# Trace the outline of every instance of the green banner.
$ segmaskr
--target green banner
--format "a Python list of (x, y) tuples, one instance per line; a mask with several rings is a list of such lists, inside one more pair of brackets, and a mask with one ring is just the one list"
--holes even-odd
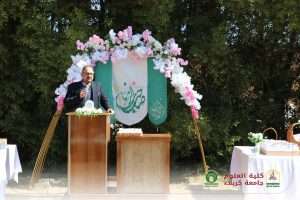
[[(163, 74), (162, 74), (157, 70), (154, 69), (154, 65), (153, 60), (149, 58), (147, 59), (148, 77), (148, 114), (149, 120), (155, 125), (159, 125), (166, 121), (167, 115), (167, 81)], [(114, 109), (113, 95), (112, 88), (112, 64), (110, 60), (107, 64), (97, 63), (95, 70), (95, 81), (100, 83), (104, 93), (108, 98), (110, 106)], [(111, 121), (115, 123), (115, 119), (112, 115)]]
[[(107, 64), (104, 64), (99, 62), (96, 64), (95, 71), (95, 81), (99, 83), (105, 95), (108, 99), (108, 104), (109, 102), (110, 107), (114, 109), (113, 99), (112, 90), (112, 64), (110, 60)], [(113, 114), (111, 117), (111, 122), (113, 123), (115, 120)]]
[(154, 64), (152, 59), (148, 58), (147, 63), (148, 61), (148, 112), (149, 120), (155, 125), (159, 125), (163, 123), (166, 120), (167, 116), (167, 81), (164, 75), (157, 70), (154, 69)]

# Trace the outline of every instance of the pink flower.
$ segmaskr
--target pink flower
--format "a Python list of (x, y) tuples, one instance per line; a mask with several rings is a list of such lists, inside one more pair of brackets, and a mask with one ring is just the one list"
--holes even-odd
[(196, 98), (192, 89), (193, 88), (185, 87), (185, 89), (186, 89), (184, 93), (184, 97), (188, 102), (192, 102), (196, 100)]
[(84, 50), (85, 49), (85, 45), (79, 40), (77, 40), (76, 43), (77, 49), (80, 50)]
[(172, 55), (173, 54), (175, 56), (182, 54), (181, 53), (181, 47), (180, 49), (176, 43), (174, 43), (171, 47), (170, 51)]
[(188, 65), (188, 60), (185, 60), (181, 58), (178, 58), (177, 60), (180, 65), (184, 66)]
[(148, 48), (146, 53), (148, 57), (149, 56), (152, 56), (153, 54), (153, 52), (151, 48)]
[(105, 52), (105, 54), (104, 52), (100, 58), (100, 61), (105, 64), (106, 64), (110, 57), (108, 52)]
[(142, 36), (145, 42), (149, 41), (149, 37), (151, 34), (152, 33), (148, 30), (145, 30), (142, 34)]
[(63, 96), (59, 96), (57, 100), (57, 110), (60, 111), (63, 109), (64, 105), (64, 97)]
[(104, 40), (98, 36), (94, 34), (93, 36), (89, 38), (89, 40), (90, 42), (98, 45), (98, 44), (102, 44), (100, 45), (104, 44)]
[(190, 108), (191, 110), (192, 118), (194, 119), (198, 119), (199, 118), (199, 114), (197, 108), (196, 110), (195, 106), (191, 106)]
[(164, 72), (165, 74), (166, 79), (167, 78), (171, 78), (171, 72), (172, 72), (170, 68), (166, 67)]
[(172, 38), (167, 41), (167, 46), (169, 50), (172, 55), (176, 56), (181, 54), (181, 48), (179, 48), (177, 43), (176, 43), (174, 38)]
[(129, 39), (131, 39), (132, 35), (132, 26), (128, 26), (126, 30), (127, 34)]
[(116, 42), (117, 44), (121, 44), (122, 43), (120, 39), (118, 38), (116, 38)]
[(133, 51), (129, 51), (128, 53), (128, 57), (133, 60), (136, 61), (140, 60), (139, 59), (139, 56)]
[(126, 37), (126, 34), (124, 32), (120, 31), (119, 31), (117, 35), (119, 39), (125, 41)]
[(128, 54), (128, 50), (126, 49), (116, 48), (118, 49), (114, 49), (111, 54), (111, 59), (113, 63), (117, 61), (118, 60), (127, 58)]
[(95, 51), (97, 52), (93, 53), (91, 57), (92, 61), (93, 62), (95, 63), (99, 61), (103, 63), (107, 63), (107, 62), (109, 59), (109, 52), (105, 51), (99, 52), (100, 51)]

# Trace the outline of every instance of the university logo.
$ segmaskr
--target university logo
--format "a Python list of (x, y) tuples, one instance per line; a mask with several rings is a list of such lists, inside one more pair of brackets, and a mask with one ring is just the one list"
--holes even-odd
[(219, 186), (219, 177), (218, 173), (214, 170), (210, 170), (205, 174), (204, 179), (204, 186), (209, 187), (215, 187)]
[(266, 187), (271, 188), (275, 188), (280, 187), (280, 171), (279, 171), (275, 169), (270, 169), (272, 170), (269, 170), (265, 173), (266, 177)]

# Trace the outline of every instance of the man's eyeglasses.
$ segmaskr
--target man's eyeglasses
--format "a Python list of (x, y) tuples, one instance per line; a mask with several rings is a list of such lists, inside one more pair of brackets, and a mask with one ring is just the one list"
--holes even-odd
[(87, 75), (94, 75), (94, 73), (89, 73), (85, 72), (82, 74)]

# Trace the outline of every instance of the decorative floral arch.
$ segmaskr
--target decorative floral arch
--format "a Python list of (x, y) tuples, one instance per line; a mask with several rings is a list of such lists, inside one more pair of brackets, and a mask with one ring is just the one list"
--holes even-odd
[(133, 34), (131, 26), (122, 31), (120, 31), (116, 34), (114, 30), (110, 30), (107, 39), (103, 39), (96, 35), (91, 36), (88, 41), (84, 43), (78, 40), (76, 43), (78, 52), (75, 56), (71, 56), (72, 60), (72, 64), (70, 68), (67, 69), (67, 80), (55, 90), (55, 94), (58, 95), (55, 99), (57, 103), (57, 109), (60, 110), (63, 108), (63, 101), (66, 94), (68, 85), (73, 82), (80, 81), (81, 79), (81, 71), (83, 67), (88, 64), (95, 66), (97, 62), (106, 63), (110, 60), (114, 62), (121, 59), (127, 58), (129, 51), (137, 58), (142, 58), (153, 57), (154, 69), (158, 70), (168, 78), (171, 80), (171, 84), (175, 89), (175, 91), (181, 95), (180, 99), (184, 100), (186, 105), (190, 107), (194, 119), (198, 118), (198, 112), (201, 108), (200, 101), (203, 96), (193, 89), (190, 76), (184, 71), (183, 66), (188, 65), (188, 61), (180, 57), (181, 53), (181, 49), (173, 38), (166, 41), (164, 45), (154, 38), (149, 30), (145, 30), (142, 34)]

